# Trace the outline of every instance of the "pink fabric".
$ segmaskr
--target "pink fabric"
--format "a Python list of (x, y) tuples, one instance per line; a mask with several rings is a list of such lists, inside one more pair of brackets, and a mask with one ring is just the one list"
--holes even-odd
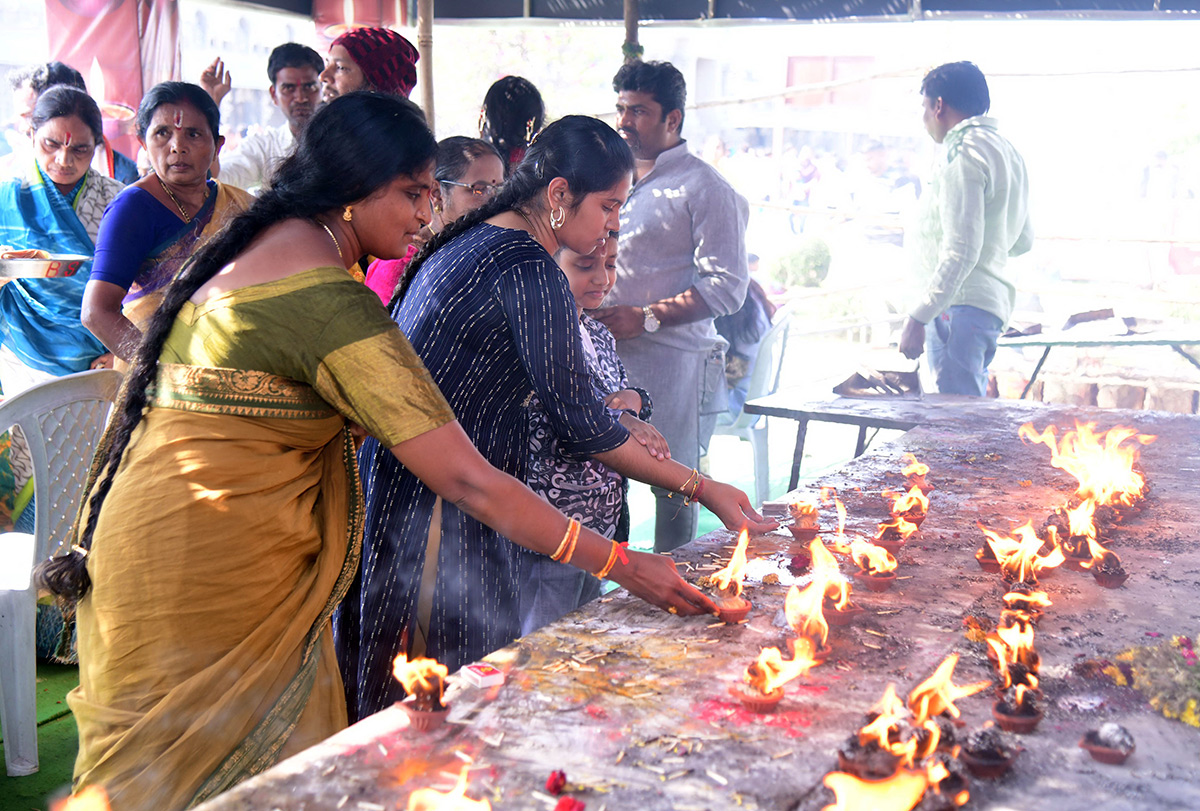
[(365, 275), (365, 284), (378, 295), (386, 307), (389, 303), (405, 269), (418, 250), (416, 244), (410, 244), (405, 256), (397, 260), (386, 260), (378, 259), (371, 263)]

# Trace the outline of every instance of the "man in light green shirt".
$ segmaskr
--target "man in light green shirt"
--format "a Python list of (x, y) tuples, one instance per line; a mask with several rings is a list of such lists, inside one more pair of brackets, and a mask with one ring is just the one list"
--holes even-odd
[(917, 237), (917, 266), (926, 283), (901, 332), (900, 351), (913, 360), (926, 351), (940, 392), (983, 396), (987, 389), (987, 367), (995, 354), (996, 342), (1013, 309), (1016, 289), (1006, 267), (1008, 257), (1026, 253), (1032, 245), (1026, 166), (1017, 150), (999, 134), (995, 120), (984, 116), (991, 104), (984, 74), (971, 62), (956, 62), (936, 67), (925, 76), (921, 87), (925, 127), (934, 141), (944, 145), (945, 153), (923, 198)]

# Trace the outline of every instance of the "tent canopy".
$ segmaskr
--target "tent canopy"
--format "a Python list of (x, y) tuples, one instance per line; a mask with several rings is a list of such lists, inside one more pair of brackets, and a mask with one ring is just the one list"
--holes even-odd
[[(957, 14), (971, 15), (988, 14), (1003, 16), (1036, 13), (1059, 15), (1171, 16), (1200, 9), (1199, 0), (737, 0), (639, 0), (639, 18), (648, 21), (694, 21), (703, 19), (829, 21), (845, 19), (882, 18), (930, 19)], [(434, 0), (434, 16), (439, 19), (542, 18), (546, 19), (619, 21), (623, 19), (624, 0), (448, 0)], [(252, 0), (255, 4), (312, 16), (312, 0)], [(415, 9), (408, 15), (415, 20)]]

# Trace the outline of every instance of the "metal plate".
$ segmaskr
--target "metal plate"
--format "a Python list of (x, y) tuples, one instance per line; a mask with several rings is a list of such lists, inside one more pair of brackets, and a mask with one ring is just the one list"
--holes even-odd
[(92, 257), (81, 255), (57, 255), (47, 259), (20, 258), (0, 259), (0, 279), (69, 277), (75, 275), (85, 262), (91, 261)]

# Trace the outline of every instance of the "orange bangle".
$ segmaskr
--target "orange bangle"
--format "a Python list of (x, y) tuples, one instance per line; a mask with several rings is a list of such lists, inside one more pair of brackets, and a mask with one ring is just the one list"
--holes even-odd
[(581, 526), (579, 521), (573, 519), (568, 528), (568, 533), (570, 540), (568, 547), (560, 562), (567, 565), (570, 561), (576, 548)]
[(577, 540), (580, 526), (578, 521), (574, 519), (569, 519), (568, 528), (562, 540), (556, 550), (551, 556), (552, 560), (559, 561), (567, 553), (568, 547), (572, 545), (572, 540)]
[(602, 580), (607, 577), (615, 565), (621, 549), (620, 545), (615, 541), (611, 541), (611, 547), (610, 554), (604, 567), (598, 572), (594, 576), (598, 579)]

